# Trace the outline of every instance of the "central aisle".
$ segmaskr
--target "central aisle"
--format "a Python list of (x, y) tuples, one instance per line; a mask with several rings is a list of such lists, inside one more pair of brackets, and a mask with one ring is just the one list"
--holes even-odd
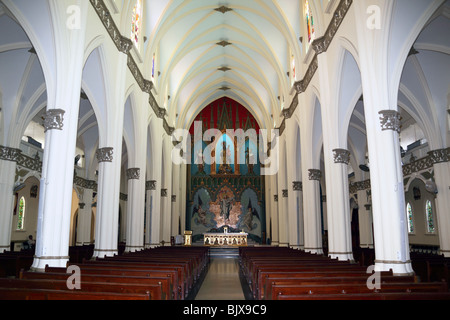
[(208, 272), (198, 293), (195, 300), (246, 300), (241, 286), (239, 275), (239, 267), (237, 259), (227, 258), (212, 258)]

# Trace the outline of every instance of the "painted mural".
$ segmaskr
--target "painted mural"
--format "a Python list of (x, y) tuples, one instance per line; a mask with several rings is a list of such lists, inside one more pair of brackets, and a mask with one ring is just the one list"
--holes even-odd
[[(196, 141), (197, 145), (192, 145), (191, 154), (194, 163), (189, 168), (188, 185), (189, 202), (186, 224), (189, 230), (193, 231), (193, 241), (202, 241), (204, 233), (213, 232), (223, 232), (223, 228), (227, 226), (230, 232), (247, 232), (252, 240), (259, 243), (264, 241), (265, 228), (264, 197), (263, 199), (264, 181), (260, 175), (260, 167), (257, 142), (252, 139), (248, 139), (240, 146), (234, 138), (227, 135), (226, 129), (244, 129), (242, 130), (255, 129), (258, 133), (259, 127), (255, 119), (248, 110), (233, 100), (226, 98), (222, 98), (213, 103), (205, 109), (196, 117), (196, 121), (202, 121), (203, 132), (214, 127), (221, 130), (223, 134), (218, 140), (204, 141)], [(210, 147), (214, 147), (212, 152), (208, 152)]]

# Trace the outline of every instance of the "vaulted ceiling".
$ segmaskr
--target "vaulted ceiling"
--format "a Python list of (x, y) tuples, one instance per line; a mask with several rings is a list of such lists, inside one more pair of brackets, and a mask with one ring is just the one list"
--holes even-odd
[(163, 1), (166, 6), (160, 4), (160, 15), (157, 20), (158, 12), (153, 12), (149, 23), (159, 20), (153, 29), (150, 46), (158, 48), (157, 55), (161, 74), (157, 81), (157, 86), (165, 98), (169, 95), (168, 110), (170, 119), (176, 123), (177, 127), (188, 127), (189, 123), (202, 108), (221, 97), (227, 96), (239, 102), (253, 112), (255, 117), (266, 126), (276, 121), (283, 106), (283, 99), (289, 100), (288, 96), (291, 85), (288, 73), (290, 64), (290, 53), (300, 49), (298, 32), (299, 28), (298, 23), (301, 10), (299, 1), (271, 1), (267, 0), (247, 1), (231, 0), (222, 5), (223, 1)]

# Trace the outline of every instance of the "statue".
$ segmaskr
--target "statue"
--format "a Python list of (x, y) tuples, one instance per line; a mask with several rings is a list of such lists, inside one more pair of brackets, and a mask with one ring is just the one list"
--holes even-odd
[(231, 174), (233, 173), (232, 169), (230, 165), (232, 163), (231, 156), (231, 151), (229, 145), (228, 147), (226, 141), (223, 141), (223, 147), (221, 153), (222, 163), (219, 167), (219, 174)]
[(226, 196), (220, 200), (220, 205), (221, 211), (220, 215), (226, 220), (229, 220), (230, 214), (232, 208), (232, 204), (234, 200), (234, 196), (233, 198), (228, 198), (230, 197)]

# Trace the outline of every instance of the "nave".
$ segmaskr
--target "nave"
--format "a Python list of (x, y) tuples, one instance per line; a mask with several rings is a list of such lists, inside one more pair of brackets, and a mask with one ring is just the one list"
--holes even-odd
[(450, 270), (450, 261), (442, 256), (422, 254), (413, 256), (412, 262), (417, 273), (413, 275), (396, 275), (391, 271), (373, 272), (370, 251), (360, 255), (357, 261), (340, 261), (321, 255), (316, 255), (289, 248), (262, 246), (254, 246), (233, 248), (240, 253), (237, 257), (217, 256), (217, 247), (211, 256), (211, 248), (202, 246), (184, 247), (162, 247), (108, 257), (92, 259), (92, 248), (86, 246), (71, 251), (73, 255), (66, 268), (46, 267), (45, 272), (33, 272), (28, 270), (32, 259), (28, 259), (28, 266), (22, 262), (33, 255), (27, 252), (0, 255), (0, 300), (173, 300), (200, 301), (281, 300), (450, 300), (450, 293), (448, 285)]

